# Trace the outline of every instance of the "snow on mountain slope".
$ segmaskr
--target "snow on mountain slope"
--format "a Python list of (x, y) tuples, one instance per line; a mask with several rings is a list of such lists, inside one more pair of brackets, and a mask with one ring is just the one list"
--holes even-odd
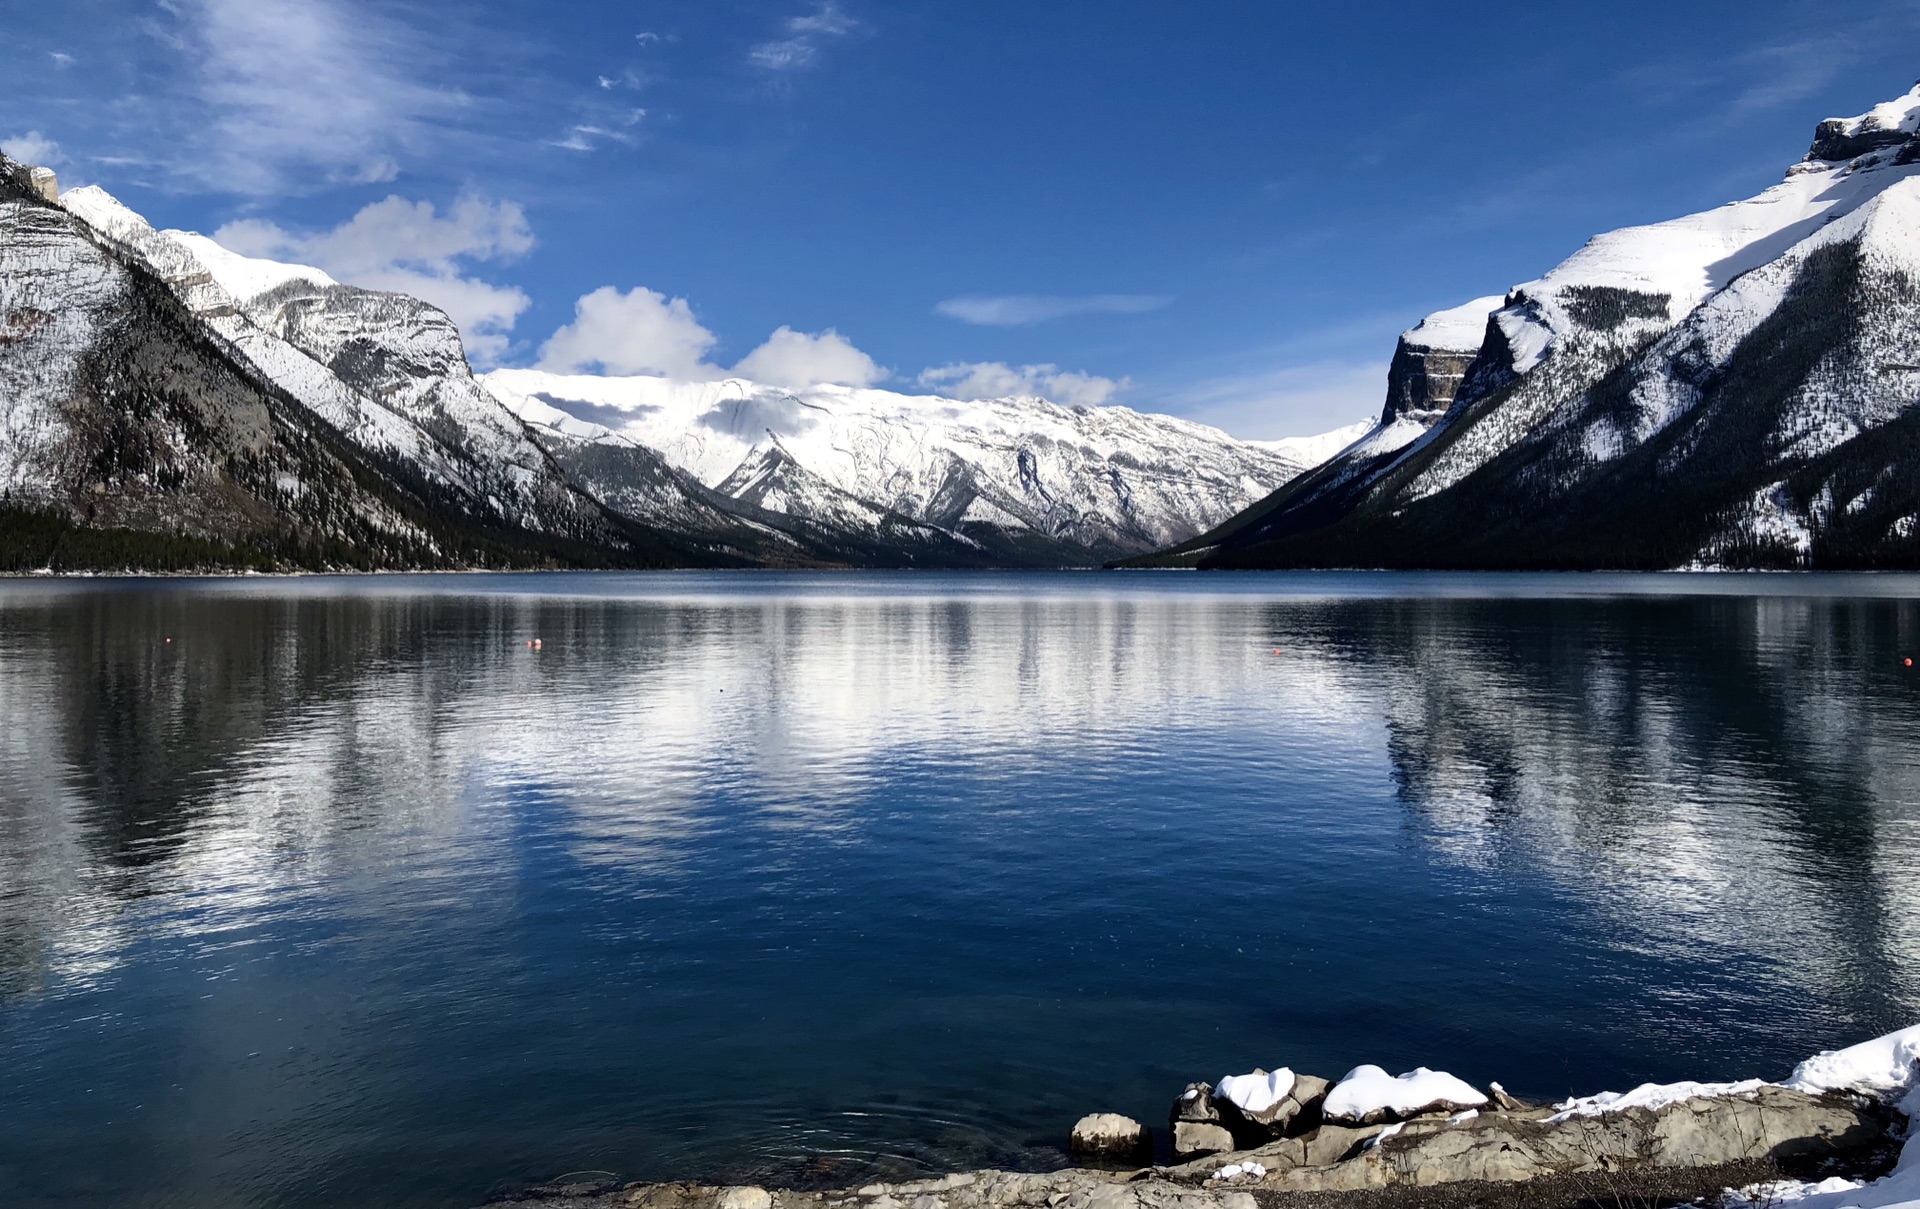
[(885, 513), (964, 535), (981, 528), (1035, 536), (1095, 555), (1146, 550), (1202, 532), (1359, 435), (1357, 429), (1296, 442), (1244, 443), (1203, 425), (1118, 407), (1067, 408), (1033, 397), (972, 402), (829, 385), (789, 391), (736, 379), (692, 383), (651, 377), (601, 378), (509, 369), (487, 374), (484, 383), (534, 428), (587, 440), (623, 439), (646, 447), (709, 487), (745, 500), (761, 478), (736, 472), (780, 452), (779, 464), (799, 467), (833, 493), (781, 492), (778, 502), (786, 512), (854, 523), (848, 497)]
[(1316, 435), (1245, 442), (1249, 444), (1270, 450), (1298, 463), (1305, 469), (1322, 464), (1372, 432), (1377, 426), (1377, 421), (1364, 419), (1351, 424)]
[(364, 565), (445, 565), (449, 546), (410, 512), (404, 493), (370, 481), (366, 464), (333, 441), (310, 412), (264, 388), (254, 369), (211, 333), (144, 261), (24, 185), (25, 169), (0, 155), (0, 485), (7, 508), (38, 514), (0, 530), (0, 543), (9, 567), (37, 566), (54, 549), (28, 532), (52, 522), (120, 532), (77, 557), (125, 560), (111, 565), (194, 565), (221, 557)]
[[(1896, 289), (1893, 278), (1920, 279), (1920, 181), (1904, 176), (1847, 217), (1823, 226), (1774, 261), (1744, 275), (1712, 297), (1635, 364), (1629, 408), (1594, 419), (1581, 438), (1594, 460), (1615, 458), (1652, 437), (1700, 402), (1703, 383), (1724, 370), (1735, 353), (1781, 306), (1808, 271), (1809, 262), (1824, 251), (1848, 245), (1857, 250), (1865, 271), (1888, 280), (1884, 289)], [(1889, 421), (1914, 402), (1912, 377), (1888, 368), (1911, 358), (1914, 336), (1912, 319), (1898, 308), (1863, 316), (1851, 357), (1831, 359), (1816, 370), (1778, 430), (1780, 453), (1799, 456), (1823, 454), (1867, 428)], [(1903, 331), (1882, 331), (1889, 320)]]
[[(1601, 235), (1543, 277), (1516, 287), (1491, 316), (1481, 345), (1444, 415), (1420, 414), (1410, 372), (1398, 374), (1380, 428), (1333, 460), (1222, 527), (1192, 556), (1239, 565), (1313, 563), (1415, 565), (1779, 565), (1840, 558), (1853, 565), (1903, 565), (1920, 530), (1920, 476), (1904, 470), (1898, 451), (1920, 400), (1920, 140), (1920, 88), (1863, 116), (1821, 122), (1811, 155), (1766, 193), (1700, 214)], [(1464, 335), (1481, 301), (1421, 325)], [(1426, 350), (1412, 345), (1404, 336), (1396, 363)]]
[(1402, 343), (1413, 349), (1477, 353), (1484, 341), (1489, 317), (1506, 305), (1506, 297), (1494, 295), (1431, 314), (1401, 336)]
[(90, 187), (70, 191), (60, 203), (104, 238), (151, 267), (207, 326), (265, 377), (359, 446), (403, 468), (474, 520), (594, 543), (621, 545), (594, 501), (581, 495), (517, 419), (477, 383), (468, 367), (458, 332), (445, 314), (411, 297), (345, 287), (317, 269), (240, 256), (193, 232), (157, 231), (106, 192)]
[[(156, 231), (140, 217), (99, 188), (89, 186), (69, 191), (60, 199), (63, 208), (129, 254), (137, 256), (171, 285), (186, 305), (266, 376), (362, 447), (415, 461), (434, 480), (449, 484), (460, 481), (459, 471), (416, 424), (350, 389), (322, 364), (246, 319), (233, 296), (198, 253), (208, 248), (235, 260), (241, 259), (196, 235), (193, 244)], [(282, 284), (294, 275), (286, 272), (254, 272), (241, 275), (241, 282)]]
[(1752, 198), (1674, 220), (1603, 233), (1541, 278), (1515, 287), (1492, 321), (1499, 346), (1485, 349), (1462, 393), (1483, 396), (1523, 378), (1499, 413), (1479, 417), (1451, 435), (1445, 450), (1407, 487), (1407, 498), (1423, 498), (1457, 483), (1530, 433), (1565, 399), (1579, 394), (1637, 354), (1709, 298), (1746, 273), (1773, 262), (1826, 225), (1841, 220), (1920, 170), (1911, 157), (1889, 149), (1839, 163), (1814, 158), (1794, 166), (1781, 183)]

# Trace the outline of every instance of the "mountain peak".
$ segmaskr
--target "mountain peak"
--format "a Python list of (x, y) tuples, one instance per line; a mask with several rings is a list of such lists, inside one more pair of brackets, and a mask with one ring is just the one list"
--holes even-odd
[(1920, 83), (1906, 94), (1876, 106), (1863, 114), (1848, 118), (1830, 118), (1821, 122), (1816, 130), (1814, 142), (1807, 157), (1809, 161), (1841, 162), (1851, 160), (1879, 149), (1909, 143), (1920, 128)]

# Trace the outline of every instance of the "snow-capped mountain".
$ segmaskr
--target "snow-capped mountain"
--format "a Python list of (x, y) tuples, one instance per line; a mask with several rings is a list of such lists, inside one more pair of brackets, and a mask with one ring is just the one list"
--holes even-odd
[(649, 377), (600, 378), (508, 369), (487, 374), (482, 381), (531, 425), (565, 465), (582, 445), (643, 447), (721, 497), (848, 534), (939, 532), (984, 551), (983, 561), (1082, 562), (1157, 548), (1202, 532), (1343, 447), (1366, 429), (1365, 424), (1320, 437), (1272, 442), (1243, 442), (1204, 425), (1115, 406), (1066, 408), (1036, 397), (973, 402), (830, 385), (791, 390), (736, 379), (702, 382)]
[(1631, 566), (1635, 567), (1920, 565), (1920, 469), (1910, 455), (1920, 426), (1920, 171), (1919, 88), (1862, 116), (1821, 122), (1811, 154), (1764, 194), (1697, 215), (1601, 235), (1540, 279), (1432, 318), (1402, 338), (1392, 394), (1376, 428), (1346, 451), (1214, 531), (1168, 553), (1167, 560), (1205, 565)]
[[(1290, 442), (1241, 442), (1201, 425), (1114, 408), (1063, 408), (1036, 398), (971, 404), (825, 386), (790, 392), (748, 383), (572, 378), (509, 370), (476, 380), (449, 317), (416, 298), (344, 286), (317, 269), (239, 256), (192, 232), (160, 231), (96, 187), (50, 199), (23, 166), (0, 160), (0, 488), (2, 505), (40, 536), (1, 559), (11, 566), (99, 563), (403, 566), (516, 565), (1086, 565), (1182, 540), (1217, 523), (1348, 443), (1359, 430)], [(73, 539), (105, 529), (112, 540)]]
[(450, 321), (418, 300), (342, 287), (314, 270), (243, 260), (190, 233), (159, 232), (97, 188), (76, 190), (55, 202), (38, 191), (23, 166), (0, 159), (0, 487), (10, 519), (0, 558), (9, 567), (218, 565), (307, 566), (677, 565), (758, 561), (732, 550), (643, 528), (578, 490), (513, 415), (474, 382)]

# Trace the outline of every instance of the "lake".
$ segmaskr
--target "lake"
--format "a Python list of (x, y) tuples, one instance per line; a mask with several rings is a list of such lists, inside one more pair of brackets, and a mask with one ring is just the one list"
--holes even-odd
[(1281, 1064), (1333, 1077), (1360, 1063), (1431, 1066), (1542, 1098), (1679, 1078), (1781, 1077), (1801, 1056), (1920, 1021), (1920, 670), (1920, 577), (740, 574), (0, 582), (0, 1202), (12, 1206), (463, 1206), (568, 1172), (831, 1185), (965, 1167), (1061, 1165), (1066, 1131), (1086, 1111), (1123, 1111), (1157, 1126), (1185, 1082)]

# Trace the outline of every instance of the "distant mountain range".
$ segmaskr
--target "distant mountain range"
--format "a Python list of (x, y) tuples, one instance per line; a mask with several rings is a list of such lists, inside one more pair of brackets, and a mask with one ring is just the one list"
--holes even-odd
[(1402, 337), (1392, 364), (1389, 397), (1377, 426), (1342, 453), (1205, 534), (1125, 565), (1231, 568), (1328, 567), (1515, 568), (1920, 568), (1920, 270), (1920, 87), (1859, 117), (1821, 122), (1809, 155), (1766, 193), (1706, 213), (1602, 235), (1540, 279), (1430, 318)]
[(787, 391), (748, 382), (569, 377), (506, 369), (477, 379), (448, 316), (415, 298), (343, 286), (316, 269), (240, 257), (197, 234), (157, 230), (98, 188), (79, 188), (51, 201), (26, 167), (0, 157), (0, 568), (360, 568), (743, 566), (1087, 566), (1168, 546), (1210, 529), (1347, 445), (1368, 426), (1295, 441), (1247, 442), (1192, 422), (1115, 407), (1067, 408), (1033, 397), (975, 403), (827, 386)]

